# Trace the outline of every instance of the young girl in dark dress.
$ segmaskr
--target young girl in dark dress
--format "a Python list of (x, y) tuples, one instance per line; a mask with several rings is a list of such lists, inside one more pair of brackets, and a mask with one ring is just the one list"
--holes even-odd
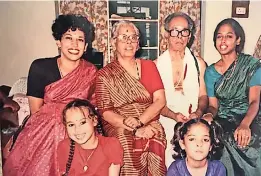
[(175, 154), (173, 156), (175, 160), (168, 169), (167, 176), (226, 176), (226, 169), (220, 161), (216, 160), (211, 160), (211, 158), (220, 154), (219, 151), (223, 147), (220, 142), (220, 138), (222, 131), (218, 124), (214, 122), (210, 124), (203, 119), (192, 119), (182, 125), (182, 122), (177, 123), (174, 129), (174, 136), (172, 140), (174, 147)]

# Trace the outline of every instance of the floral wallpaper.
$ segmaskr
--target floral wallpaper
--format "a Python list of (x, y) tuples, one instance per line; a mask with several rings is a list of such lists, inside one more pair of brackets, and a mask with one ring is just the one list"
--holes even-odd
[(108, 23), (107, 18), (108, 20), (107, 13), (107, 0), (95, 0), (75, 1), (70, 1), (66, 0), (68, 1), (59, 1), (59, 14), (67, 14), (71, 13), (75, 14), (79, 14), (87, 17), (89, 21), (93, 23), (95, 28), (95, 39), (93, 43), (92, 42), (92, 47), (96, 49), (97, 51), (102, 52), (103, 52), (104, 56), (104, 64), (108, 63), (108, 55), (107, 57), (108, 44), (107, 39), (108, 41)]
[(185, 0), (187, 1), (181, 0), (160, 0), (160, 5), (159, 24), (160, 27), (159, 32), (160, 30), (159, 39), (160, 47), (159, 49), (161, 54), (166, 50), (168, 49), (168, 42), (166, 38), (164, 36), (164, 19), (170, 14), (179, 11), (186, 13), (194, 20), (196, 28), (195, 39), (193, 44), (191, 48), (192, 48), (193, 52), (200, 54), (201, 45), (200, 42), (201, 41), (200, 36), (200, 10), (201, 12), (200, 4), (200, 0)]
[(255, 48), (254, 55), (253, 56), (257, 58), (260, 58), (261, 60), (261, 34), (258, 40)]

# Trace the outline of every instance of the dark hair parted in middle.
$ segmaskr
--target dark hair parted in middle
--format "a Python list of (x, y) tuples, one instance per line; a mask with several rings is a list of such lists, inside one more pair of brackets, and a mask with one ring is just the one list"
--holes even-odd
[[(104, 135), (104, 134), (101, 123), (101, 117), (97, 111), (96, 110), (96, 109), (89, 101), (80, 99), (75, 99), (66, 105), (62, 113), (63, 121), (64, 124), (66, 124), (66, 112), (70, 109), (74, 108), (78, 108), (82, 111), (82, 107), (83, 108), (87, 108), (89, 112), (89, 116), (96, 116), (98, 123), (96, 127), (97, 132), (100, 134)], [(66, 165), (66, 170), (64, 174), (61, 176), (68, 176), (71, 166), (75, 150), (75, 140), (74, 142), (71, 138), (70, 141), (70, 147), (68, 159)], [(87, 117), (85, 118), (89, 118), (91, 117)], [(83, 113), (84, 116), (84, 113), (82, 112)]]
[(223, 132), (222, 128), (217, 122), (213, 121), (210, 124), (205, 120), (201, 118), (195, 118), (197, 119), (192, 119), (185, 123), (179, 122), (175, 125), (174, 130), (174, 135), (171, 141), (171, 145), (172, 144), (174, 148), (173, 149), (175, 153), (173, 156), (174, 159), (180, 159), (186, 156), (186, 152), (180, 147), (179, 140), (184, 140), (184, 136), (186, 135), (188, 131), (191, 126), (199, 123), (204, 124), (209, 130), (210, 139), (212, 147), (212, 149), (209, 154), (210, 159), (219, 159), (221, 156), (222, 151), (223, 147), (224, 147), (222, 141), (221, 143)]
[(64, 33), (71, 29), (73, 31), (77, 30), (77, 29), (83, 32), (85, 36), (85, 43), (91, 44), (93, 39), (94, 32), (94, 28), (92, 24), (88, 21), (86, 17), (79, 15), (70, 14), (66, 15), (59, 15), (52, 25), (52, 34), (56, 41), (57, 40), (61, 40), (62, 37)]
[[(67, 110), (74, 108), (79, 108), (81, 111), (83, 107), (84, 108), (88, 109), (89, 113), (89, 116), (96, 116), (98, 123), (96, 127), (97, 132), (100, 134), (104, 135), (104, 134), (101, 122), (101, 117), (97, 110), (96, 110), (95, 106), (90, 103), (89, 101), (80, 99), (75, 99), (66, 105), (62, 113), (62, 115), (63, 119), (62, 119), (64, 124), (66, 124), (66, 114)], [(86, 118), (88, 118), (87, 116)]]
[(240, 38), (240, 44), (236, 46), (236, 51), (238, 54), (242, 52), (244, 47), (245, 41), (245, 33), (242, 27), (237, 21), (232, 18), (228, 18), (223, 20), (216, 26), (216, 28), (214, 32), (213, 40), (215, 48), (216, 48), (216, 41), (218, 33), (219, 30), (221, 26), (226, 25), (230, 25), (234, 32), (235, 32), (236, 38), (236, 39)]

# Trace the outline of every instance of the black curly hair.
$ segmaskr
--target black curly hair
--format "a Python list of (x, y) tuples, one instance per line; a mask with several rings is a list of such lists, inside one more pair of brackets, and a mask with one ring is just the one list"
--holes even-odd
[(52, 25), (52, 34), (55, 40), (61, 40), (62, 37), (64, 33), (65, 33), (70, 29), (73, 31), (77, 30), (77, 29), (83, 32), (85, 36), (85, 43), (88, 43), (89, 46), (92, 43), (94, 35), (94, 28), (92, 24), (93, 23), (90, 23), (86, 17), (80, 15), (68, 14), (66, 15), (59, 15), (56, 19)]
[(186, 157), (186, 152), (180, 147), (179, 140), (184, 140), (184, 137), (187, 132), (192, 125), (200, 123), (205, 125), (209, 130), (210, 139), (212, 147), (212, 149), (208, 155), (209, 159), (219, 159), (221, 156), (223, 147), (222, 139), (223, 131), (221, 125), (214, 121), (210, 122), (212, 123), (210, 124), (205, 120), (201, 118), (194, 118), (196, 119), (192, 119), (185, 123), (179, 122), (175, 125), (174, 130), (174, 135), (171, 141), (171, 143), (173, 146), (174, 153), (173, 158), (176, 159), (181, 159)]
[[(75, 99), (66, 105), (62, 113), (63, 118), (63, 122), (64, 124), (66, 123), (65, 116), (66, 118), (66, 113), (69, 109), (74, 108), (79, 108), (79, 109), (83, 108), (87, 108), (90, 116), (96, 116), (97, 118), (98, 123), (96, 127), (97, 132), (102, 135), (104, 135), (104, 131), (103, 130), (101, 121), (101, 117), (97, 110), (96, 110), (95, 106), (92, 105), (89, 101), (80, 99)], [(63, 176), (67, 176), (71, 167), (72, 162), (75, 148), (75, 140), (74, 142), (71, 138), (70, 143), (70, 147), (69, 156), (66, 165), (66, 170)]]

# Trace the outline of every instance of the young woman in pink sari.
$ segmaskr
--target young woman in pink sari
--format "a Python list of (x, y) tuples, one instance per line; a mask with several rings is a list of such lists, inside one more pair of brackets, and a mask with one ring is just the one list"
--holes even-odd
[(91, 34), (92, 28), (91, 24), (85, 17), (73, 15), (60, 15), (55, 21), (52, 26), (53, 35), (56, 41), (57, 45), (61, 52), (61, 55), (53, 58), (37, 59), (31, 65), (28, 77), (28, 84), (27, 95), (29, 100), (31, 115), (27, 122), (10, 149), (3, 170), (4, 175), (13, 176), (46, 176), (50, 175), (53, 176), (58, 175), (58, 167), (56, 150), (59, 142), (64, 139), (66, 134), (64, 126), (62, 122), (62, 111), (66, 104), (75, 98), (88, 99), (92, 101), (94, 94), (94, 82), (96, 70), (95, 66), (85, 61), (81, 58), (92, 38)]

